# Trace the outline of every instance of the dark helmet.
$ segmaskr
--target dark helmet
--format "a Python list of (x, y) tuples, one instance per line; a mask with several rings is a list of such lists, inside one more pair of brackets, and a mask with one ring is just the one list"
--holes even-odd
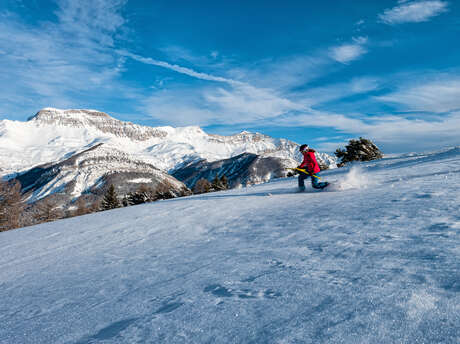
[(302, 152), (303, 152), (309, 149), (309, 146), (307, 144), (303, 144), (299, 147), (299, 151)]

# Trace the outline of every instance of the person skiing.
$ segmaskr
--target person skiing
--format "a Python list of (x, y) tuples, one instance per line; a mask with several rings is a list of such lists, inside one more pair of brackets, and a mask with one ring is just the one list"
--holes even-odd
[(296, 170), (300, 173), (299, 174), (298, 181), (299, 191), (305, 191), (305, 187), (304, 180), (309, 177), (311, 178), (312, 187), (316, 189), (323, 189), (330, 184), (327, 182), (320, 182), (320, 168), (317, 162), (315, 155), (315, 150), (311, 149), (307, 144), (304, 144), (299, 147), (299, 151), (303, 154), (303, 160), (301, 164), (296, 169), (305, 169), (308, 173)]

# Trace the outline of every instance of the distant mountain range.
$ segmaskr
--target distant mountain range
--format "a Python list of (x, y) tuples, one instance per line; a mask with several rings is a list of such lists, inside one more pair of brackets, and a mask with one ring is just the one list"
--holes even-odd
[[(113, 183), (121, 195), (133, 191), (141, 184), (152, 186), (168, 186), (177, 196), (188, 192), (186, 185), (191, 188), (199, 178), (211, 179), (216, 175), (226, 174), (231, 187), (260, 183), (274, 178), (287, 176), (287, 167), (296, 166), (301, 159), (297, 143), (284, 139), (277, 139), (258, 133), (242, 132), (236, 135), (226, 136), (208, 134), (196, 126), (177, 128), (143, 126), (117, 120), (105, 113), (93, 110), (64, 110), (45, 108), (25, 122), (5, 120), (0, 121), (0, 176), (10, 179), (18, 178), (30, 203), (50, 196), (57, 197), (65, 204), (71, 203), (82, 195), (92, 194), (97, 195), (105, 184)], [(323, 153), (318, 153), (317, 158), (321, 164), (332, 168), (337, 166), (335, 158)]]
[(185, 183), (188, 187), (193, 188), (198, 180), (203, 178), (210, 181), (214, 179), (216, 175), (220, 178), (223, 174), (227, 177), (230, 188), (260, 183), (268, 181), (275, 178), (285, 177), (287, 168), (293, 166), (291, 158), (264, 157), (260, 155), (249, 153), (243, 153), (238, 156), (213, 162), (209, 162), (204, 160), (187, 165), (175, 171), (172, 175)]

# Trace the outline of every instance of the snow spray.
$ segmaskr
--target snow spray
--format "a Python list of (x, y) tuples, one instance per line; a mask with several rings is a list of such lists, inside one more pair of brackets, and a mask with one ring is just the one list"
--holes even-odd
[(337, 190), (360, 189), (367, 188), (371, 183), (367, 176), (360, 167), (354, 166), (350, 170), (344, 177), (342, 180), (338, 180), (336, 184), (330, 186), (336, 186)]

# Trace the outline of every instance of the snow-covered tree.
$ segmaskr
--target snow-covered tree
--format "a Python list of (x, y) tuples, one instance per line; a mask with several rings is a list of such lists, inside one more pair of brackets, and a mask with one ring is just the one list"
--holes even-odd
[(151, 202), (155, 201), (158, 198), (154, 189), (145, 185), (141, 185), (135, 192), (131, 192), (126, 195), (123, 199), (122, 204), (123, 202), (123, 206), (128, 206)]

